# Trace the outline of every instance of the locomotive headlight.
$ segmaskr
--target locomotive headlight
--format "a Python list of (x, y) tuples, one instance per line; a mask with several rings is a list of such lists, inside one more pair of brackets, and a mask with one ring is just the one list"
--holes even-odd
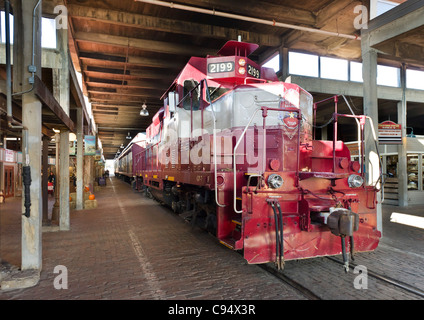
[(280, 175), (276, 174), (271, 174), (268, 178), (268, 180), (267, 181), (269, 186), (274, 189), (280, 188), (283, 185), (284, 181), (282, 177)]
[(244, 67), (240, 67), (238, 70), (239, 74), (244, 75), (246, 73), (246, 69)]
[(364, 182), (363, 178), (361, 176), (354, 174), (353, 174), (348, 177), (348, 183), (349, 187), (353, 188), (357, 188), (362, 186)]
[(246, 64), (246, 60), (242, 58), (238, 60), (238, 64), (242, 67), (244, 67)]

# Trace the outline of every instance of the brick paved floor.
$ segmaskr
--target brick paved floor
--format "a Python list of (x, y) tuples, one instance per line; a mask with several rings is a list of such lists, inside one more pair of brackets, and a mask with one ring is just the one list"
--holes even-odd
[[(259, 268), (252, 268), (244, 262), (243, 258), (219, 244), (213, 237), (198, 229), (193, 229), (180, 218), (153, 200), (131, 190), (127, 184), (115, 179), (110, 179), (109, 184), (95, 195), (98, 200), (98, 209), (71, 211), (71, 231), (43, 233), (43, 268), (38, 285), (31, 288), (0, 292), (0, 299), (182, 299), (304, 299), (304, 297)], [(19, 264), (20, 258), (19, 250), (20, 217), (18, 212), (7, 212), (2, 208), (2, 239), (1, 252), (3, 260)], [(54, 279), (59, 275), (52, 272), (57, 265), (66, 266), (68, 271), (68, 290), (56, 290), (53, 285)]]
[[(95, 194), (99, 205), (97, 209), (71, 211), (71, 231), (43, 233), (43, 268), (38, 285), (32, 288), (0, 292), (0, 299), (139, 299), (148, 300), (159, 299), (174, 300), (197, 299), (224, 300), (243, 299), (266, 300), (285, 299), (292, 300), (305, 299), (302, 295), (257, 267), (246, 264), (242, 257), (219, 244), (213, 237), (198, 229), (193, 229), (168, 209), (132, 190), (127, 184), (115, 179), (110, 179), (108, 185)], [(364, 265), (368, 268), (424, 289), (424, 230), (392, 223), (389, 218), (393, 211), (424, 216), (424, 206), (416, 206), (407, 208), (383, 206), (384, 237), (376, 251), (357, 255), (355, 263)], [(344, 274), (342, 267), (324, 258), (286, 262), (285, 273), (306, 286), (325, 299), (349, 300), (417, 299), (412, 295), (383, 285), (371, 279), (367, 290), (353, 289), (354, 273)], [(16, 265), (20, 264), (20, 215), (19, 211), (20, 199), (15, 199), (0, 205), (0, 254), (2, 259)], [(56, 290), (53, 285), (56, 275), (52, 272), (57, 265), (67, 266), (69, 288), (65, 290)]]

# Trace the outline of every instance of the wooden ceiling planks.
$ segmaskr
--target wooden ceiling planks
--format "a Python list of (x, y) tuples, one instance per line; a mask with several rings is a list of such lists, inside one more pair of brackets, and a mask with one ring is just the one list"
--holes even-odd
[[(107, 159), (113, 158), (120, 145), (128, 142), (125, 138), (127, 133), (114, 128), (134, 128), (144, 131), (147, 127), (151, 118), (162, 104), (159, 98), (191, 56), (205, 56), (209, 54), (215, 54), (227, 40), (236, 40), (240, 34), (243, 41), (257, 43), (261, 46), (254, 54), (254, 58), (259, 59), (261, 54), (267, 55), (269, 50), (275, 50), (284, 43), (289, 48), (311, 51), (319, 54), (354, 59), (360, 59), (360, 41), (351, 40), (260, 24), (185, 11), (148, 4), (132, 0), (65, 0), (68, 10), (72, 44), (70, 48), (73, 61), (77, 60), (83, 74), (84, 90), (93, 106), (95, 120), (99, 128), (110, 127), (111, 132), (99, 129), (101, 139), (108, 139), (105, 155)], [(228, 1), (224, 0), (182, 0), (177, 3), (236, 14), (337, 32), (355, 34), (353, 23), (354, 16), (353, 7), (363, 1), (345, 0), (269, 0), (265, 1), (247, 0)], [(151, 117), (136, 116), (144, 102), (147, 104)], [(54, 0), (44, 0), (46, 8), (53, 7)]]

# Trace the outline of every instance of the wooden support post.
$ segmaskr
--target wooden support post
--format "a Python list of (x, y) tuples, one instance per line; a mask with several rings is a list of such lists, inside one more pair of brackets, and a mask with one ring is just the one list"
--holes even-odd
[(76, 174), (77, 178), (76, 195), (76, 210), (82, 210), (84, 202), (83, 185), (83, 174), (84, 156), (83, 141), (84, 137), (83, 126), (83, 122), (84, 120), (82, 107), (77, 110), (77, 148), (76, 152), (77, 156), (77, 170)]
[[(37, 0), (14, 0), (12, 4), (15, 17), (14, 22), (14, 59), (15, 65), (13, 79), (15, 92), (22, 92), (22, 123), (24, 128), (23, 141), (23, 160), (24, 166), (30, 169), (31, 182), (29, 195), (31, 204), (29, 212), (25, 212), (25, 193), (22, 200), (23, 211), (28, 215), (22, 215), (22, 270), (42, 270), (42, 217), (41, 150), (41, 140), (42, 124), (41, 115), (42, 105), (32, 89), (31, 79), (35, 75), (41, 76), (41, 22), (42, 2)], [(30, 68), (35, 73), (29, 72)], [(35, 27), (33, 31), (33, 22)]]
[(42, 156), (42, 189), (43, 211), (43, 217), (42, 221), (43, 225), (48, 225), (50, 221), (49, 222), (48, 211), (48, 180), (49, 176), (48, 167), (48, 147), (50, 139), (50, 138), (46, 136), (43, 136), (42, 141), (43, 141)]
[[(62, 64), (60, 69), (54, 69), (53, 74), (53, 94), (65, 113), (69, 116), (70, 104), (70, 91), (69, 82), (70, 84), (69, 69), (68, 40), (68, 29), (56, 29), (58, 51), (60, 52)], [(59, 162), (59, 185), (60, 183), (59, 200), (60, 212), (59, 225), (60, 229), (65, 231), (70, 229), (70, 223), (69, 188), (70, 184), (69, 167), (69, 130), (61, 130), (60, 135)]]

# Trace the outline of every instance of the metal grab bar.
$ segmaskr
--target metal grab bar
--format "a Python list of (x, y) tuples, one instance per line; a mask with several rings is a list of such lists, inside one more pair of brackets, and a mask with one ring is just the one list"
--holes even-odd
[(247, 130), (255, 116), (258, 111), (262, 110), (262, 108), (257, 108), (249, 120), (248, 124), (245, 127), (233, 150), (233, 185), (234, 190), (233, 199), (233, 208), (236, 213), (242, 213), (242, 211), (238, 211), (236, 207), (236, 200), (237, 202), (236, 195), (236, 150), (238, 147)]
[[(326, 99), (314, 103), (314, 126), (315, 128), (316, 116), (316, 112), (318, 104), (329, 101), (333, 100), (335, 103), (335, 111), (333, 114), (334, 123), (333, 146), (333, 172), (335, 172), (336, 163), (335, 162), (335, 145), (337, 138), (337, 127), (338, 123), (337, 118), (342, 117), (354, 118), (357, 124), (358, 140), (358, 148), (360, 152), (359, 162), (361, 169), (361, 175), (365, 180), (365, 175), (366, 171), (364, 165), (365, 152), (364, 129), (367, 118), (369, 121), (375, 145), (376, 145), (376, 150), (380, 163), (380, 176), (375, 183), (375, 188), (377, 189), (378, 182), (381, 178), (383, 174), (381, 171), (382, 165), (378, 148), (378, 141), (376, 133), (372, 119), (368, 116), (362, 115), (355, 115), (349, 103), (344, 95), (335, 95)], [(339, 96), (342, 96), (345, 102), (352, 114), (352, 115), (338, 113), (337, 106)], [(314, 133), (314, 140), (315, 138), (315, 131)]]
[(219, 204), (218, 197), (217, 174), (217, 161), (216, 140), (216, 119), (215, 112), (213, 106), (212, 99), (211, 101), (210, 94), (208, 85), (206, 79), (202, 79), (201, 84), (203, 81), (206, 87), (206, 91), (210, 105), (211, 108), (214, 121), (213, 122), (213, 150), (214, 156), (213, 154), (214, 160), (214, 180), (215, 196), (215, 200), (216, 204), (220, 207), (226, 207), (226, 205)]

